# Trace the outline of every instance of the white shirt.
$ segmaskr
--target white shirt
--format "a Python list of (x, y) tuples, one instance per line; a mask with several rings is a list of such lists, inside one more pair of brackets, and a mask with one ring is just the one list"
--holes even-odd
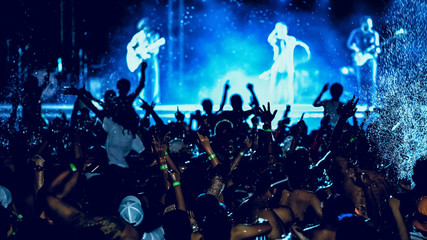
[(160, 228), (157, 228), (151, 232), (149, 233), (144, 233), (142, 240), (164, 240), (164, 231), (162, 227), (158, 227)]
[(330, 117), (329, 125), (333, 127), (335, 127), (336, 124), (339, 118), (339, 115), (337, 111), (341, 104), (342, 105), (343, 105), (341, 102), (332, 100), (325, 100), (320, 103), (321, 107), (322, 105), (324, 109), (324, 116), (329, 115)]
[(125, 159), (126, 156), (133, 150), (140, 153), (146, 149), (138, 135), (133, 135), (129, 130), (125, 130), (122, 126), (116, 123), (110, 118), (105, 117), (103, 121), (103, 127), (107, 134), (107, 139), (105, 145), (109, 161), (109, 165), (113, 164), (123, 168), (128, 168), (129, 166)]

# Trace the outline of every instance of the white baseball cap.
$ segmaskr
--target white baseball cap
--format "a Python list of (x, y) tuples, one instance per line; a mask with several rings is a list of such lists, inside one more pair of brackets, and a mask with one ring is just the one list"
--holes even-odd
[(133, 226), (137, 226), (142, 222), (144, 215), (140, 200), (136, 197), (131, 195), (126, 197), (121, 201), (119, 208), (119, 212), (121, 217), (127, 222), (131, 224), (133, 224)]

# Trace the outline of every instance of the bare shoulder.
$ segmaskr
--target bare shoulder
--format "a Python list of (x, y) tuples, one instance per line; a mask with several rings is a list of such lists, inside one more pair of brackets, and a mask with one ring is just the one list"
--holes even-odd
[(335, 238), (336, 232), (330, 229), (319, 229), (314, 231), (311, 239), (314, 240), (334, 240)]
[(294, 190), (293, 193), (296, 197), (300, 198), (307, 199), (317, 198), (314, 192), (303, 190)]
[(281, 208), (275, 208), (274, 211), (284, 223), (288, 223), (293, 221), (294, 220), (294, 216), (293, 212), (291, 208), (279, 207)]

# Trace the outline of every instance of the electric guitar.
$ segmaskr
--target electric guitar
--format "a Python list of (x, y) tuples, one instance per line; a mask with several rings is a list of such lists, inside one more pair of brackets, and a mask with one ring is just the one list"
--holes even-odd
[(126, 60), (128, 68), (131, 72), (134, 72), (145, 59), (149, 58), (149, 56), (147, 57), (148, 53), (165, 44), (165, 38), (161, 38), (159, 39), (153, 43), (145, 47), (141, 47), (133, 48), (135, 50), (128, 51), (126, 56)]
[(381, 47), (387, 44), (391, 41), (404, 34), (407, 34), (407, 31), (401, 28), (397, 31), (396, 31), (394, 35), (383, 42), (382, 42), (380, 46), (373, 45), (363, 51), (358, 51), (353, 54), (353, 56), (354, 62), (356, 66), (361, 66), (365, 64), (368, 60), (373, 59), (377, 57), (377, 53), (373, 52), (377, 47)]

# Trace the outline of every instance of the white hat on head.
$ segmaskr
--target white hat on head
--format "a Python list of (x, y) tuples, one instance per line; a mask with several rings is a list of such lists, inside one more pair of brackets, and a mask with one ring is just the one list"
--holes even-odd
[(0, 186), (0, 204), (5, 208), (7, 208), (12, 201), (12, 196), (10, 191), (5, 187), (1, 185)]
[(144, 216), (144, 212), (143, 212), (140, 200), (136, 197), (131, 195), (126, 197), (121, 201), (119, 208), (119, 212), (121, 217), (127, 222), (134, 225), (134, 226), (138, 226), (142, 221)]

